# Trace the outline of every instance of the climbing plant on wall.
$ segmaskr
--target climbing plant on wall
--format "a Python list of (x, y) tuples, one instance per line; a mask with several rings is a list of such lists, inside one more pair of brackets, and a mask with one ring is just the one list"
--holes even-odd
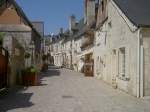
[(1, 47), (3, 43), (4, 33), (0, 33), (0, 45)]
[(25, 58), (28, 59), (30, 58), (31, 54), (27, 52), (25, 54)]

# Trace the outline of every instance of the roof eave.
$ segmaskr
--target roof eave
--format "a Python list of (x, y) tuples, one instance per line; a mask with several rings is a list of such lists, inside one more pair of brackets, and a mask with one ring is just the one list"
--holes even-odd
[(150, 28), (150, 25), (146, 25), (140, 24), (137, 26), (144, 28)]

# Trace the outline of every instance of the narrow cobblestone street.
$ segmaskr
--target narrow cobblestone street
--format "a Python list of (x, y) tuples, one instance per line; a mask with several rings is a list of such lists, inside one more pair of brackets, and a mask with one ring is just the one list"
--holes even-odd
[(41, 80), (40, 86), (25, 88), (20, 88), (10, 91), (12, 93), (9, 93), (1, 98), (0, 96), (0, 112), (149, 112), (150, 108), (149, 103), (150, 105), (150, 100), (148, 99), (137, 99), (134, 97), (130, 96), (125, 93), (118, 90), (112, 89), (111, 87), (97, 79), (89, 77), (85, 77), (81, 74), (76, 72), (65, 69), (49, 69), (48, 73), (42, 74), (41, 73), (40, 82)]

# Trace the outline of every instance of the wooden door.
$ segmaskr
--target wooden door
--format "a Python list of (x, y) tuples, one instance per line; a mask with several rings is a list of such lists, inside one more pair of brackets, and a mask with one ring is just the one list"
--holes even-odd
[(94, 76), (94, 60), (92, 59), (92, 55), (94, 54), (90, 53), (92, 54), (87, 54), (85, 57), (84, 71), (85, 76)]
[(0, 51), (0, 89), (5, 88), (7, 85), (7, 75), (8, 61), (8, 56), (5, 50), (1, 48), (0, 49), (1, 53)]

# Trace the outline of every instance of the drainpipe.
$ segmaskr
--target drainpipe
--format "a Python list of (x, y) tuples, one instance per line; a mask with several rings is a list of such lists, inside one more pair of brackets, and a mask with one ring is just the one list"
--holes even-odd
[[(141, 57), (141, 42), (140, 41), (141, 41), (141, 28), (139, 28), (139, 30), (138, 30), (138, 51), (137, 54), (138, 54), (138, 57), (137, 57), (137, 81), (136, 81), (136, 86), (137, 86), (137, 98), (140, 98), (141, 97), (141, 76), (143, 74), (141, 68), (144, 68), (142, 67), (141, 62), (142, 62), (141, 60), (142, 60), (142, 57)], [(142, 74), (141, 73), (142, 73)]]
[[(140, 66), (141, 64), (140, 69), (140, 96), (141, 98), (144, 97), (144, 48), (142, 44), (141, 45), (141, 57), (140, 62), (141, 60)], [(142, 36), (141, 37), (142, 39)]]
[(71, 58), (70, 62), (71, 61), (70, 69), (73, 70), (73, 47), (72, 49), (73, 46), (73, 42), (72, 44), (73, 40), (71, 38), (71, 51), (70, 52)]

